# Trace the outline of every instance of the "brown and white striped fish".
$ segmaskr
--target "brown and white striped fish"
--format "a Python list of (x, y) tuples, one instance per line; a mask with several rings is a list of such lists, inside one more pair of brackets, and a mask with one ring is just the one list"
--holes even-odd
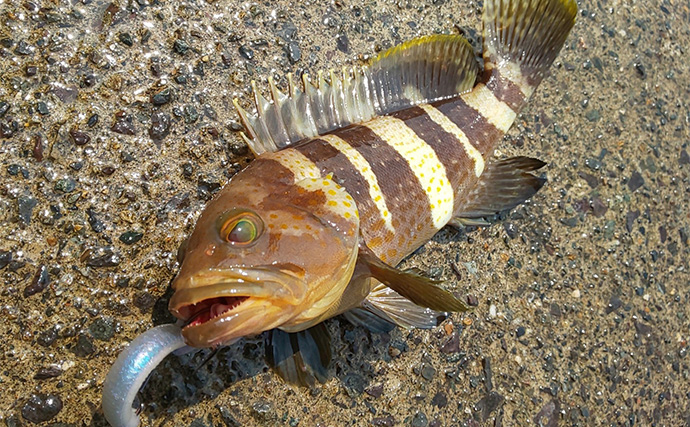
[(472, 223), (521, 203), (539, 190), (545, 180), (528, 173), (544, 166), (542, 161), (524, 157), (491, 161), (492, 151), (549, 69), (574, 23), (577, 7), (574, 0), (486, 0), (483, 16), (484, 66), (481, 75), (470, 44), (457, 34), (422, 37), (388, 50), (363, 67), (324, 77), (321, 73), (313, 85), (305, 75), (303, 85), (295, 85), (289, 77), (288, 93), (281, 93), (270, 80), (270, 102), (255, 89), (256, 116), (248, 114), (234, 102), (247, 131), (246, 140), (258, 158), (236, 175), (204, 210), (189, 241), (170, 305), (171, 311), (188, 325), (182, 331), (187, 344), (197, 347), (218, 346), (242, 337), (271, 330), (267, 347), (268, 359), (289, 382), (307, 383), (324, 379), (330, 355), (328, 335), (321, 321), (339, 314), (378, 331), (393, 324), (421, 327), (435, 326), (438, 312), (466, 310), (462, 302), (430, 280), (418, 274), (397, 270), (395, 266), (447, 224)]

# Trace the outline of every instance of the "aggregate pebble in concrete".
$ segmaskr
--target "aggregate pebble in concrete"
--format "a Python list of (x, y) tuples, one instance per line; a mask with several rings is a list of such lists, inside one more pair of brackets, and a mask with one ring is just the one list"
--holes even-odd
[[(430, 272), (472, 302), (472, 312), (451, 316), (435, 330), (371, 334), (337, 319), (329, 322), (335, 356), (329, 381), (310, 390), (288, 387), (265, 367), (261, 337), (245, 339), (210, 356), (210, 350), (167, 358), (141, 393), (143, 425), (413, 425), (417, 426), (494, 425), (682, 425), (690, 423), (690, 334), (689, 217), (690, 181), (690, 70), (686, 56), (690, 40), (690, 10), (684, 1), (598, 2), (583, 0), (574, 29), (551, 72), (498, 149), (497, 156), (530, 155), (547, 161), (548, 183), (530, 203), (520, 207), (490, 227), (463, 231), (444, 230), (402, 264)], [(284, 88), (287, 75), (357, 64), (384, 49), (419, 35), (461, 30), (480, 52), (480, 9), (475, 2), (444, 1), (188, 2), (41, 2), (13, 0), (3, 3), (0, 28), (0, 295), (2, 350), (0, 421), (6, 424), (105, 425), (100, 406), (101, 385), (110, 366), (127, 342), (153, 325), (173, 321), (166, 309), (169, 285), (178, 268), (176, 252), (208, 199), (251, 160), (231, 104), (235, 96), (247, 108), (251, 79), (264, 88), (270, 75)]]

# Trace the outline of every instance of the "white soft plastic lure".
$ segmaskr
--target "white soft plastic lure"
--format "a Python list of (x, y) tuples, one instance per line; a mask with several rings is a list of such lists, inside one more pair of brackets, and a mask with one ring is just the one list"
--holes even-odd
[(140, 422), (138, 415), (133, 406), (136, 395), (148, 376), (165, 357), (176, 350), (186, 346), (179, 327), (173, 324), (168, 324), (155, 327), (136, 337), (124, 351), (120, 354), (108, 373), (103, 385), (102, 406), (106, 420), (114, 427), (137, 427)]

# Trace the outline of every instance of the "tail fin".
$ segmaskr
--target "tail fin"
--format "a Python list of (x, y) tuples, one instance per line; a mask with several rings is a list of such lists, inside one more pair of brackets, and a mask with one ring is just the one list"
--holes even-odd
[(493, 69), (497, 69), (506, 78), (519, 85), (527, 95), (540, 83), (561, 49), (575, 21), (577, 6), (575, 0), (487, 0), (484, 7), (483, 20), (484, 53), (485, 69), (489, 72)]

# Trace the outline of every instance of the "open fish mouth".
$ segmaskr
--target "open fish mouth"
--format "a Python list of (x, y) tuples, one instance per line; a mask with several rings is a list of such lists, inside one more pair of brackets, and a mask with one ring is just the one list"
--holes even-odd
[(189, 277), (178, 277), (173, 284), (175, 292), (169, 303), (169, 309), (176, 317), (184, 322), (183, 334), (188, 344), (197, 347), (206, 347), (220, 344), (243, 336), (261, 332), (279, 325), (292, 316), (293, 308), (304, 300), (307, 288), (302, 268), (291, 265), (270, 265), (259, 267), (236, 267), (204, 270)]
[(239, 297), (219, 297), (203, 300), (195, 304), (188, 305), (182, 307), (182, 311), (192, 313), (188, 318), (185, 328), (191, 326), (196, 326), (200, 325), (225, 314), (236, 308), (250, 297), (245, 296), (241, 296)]

